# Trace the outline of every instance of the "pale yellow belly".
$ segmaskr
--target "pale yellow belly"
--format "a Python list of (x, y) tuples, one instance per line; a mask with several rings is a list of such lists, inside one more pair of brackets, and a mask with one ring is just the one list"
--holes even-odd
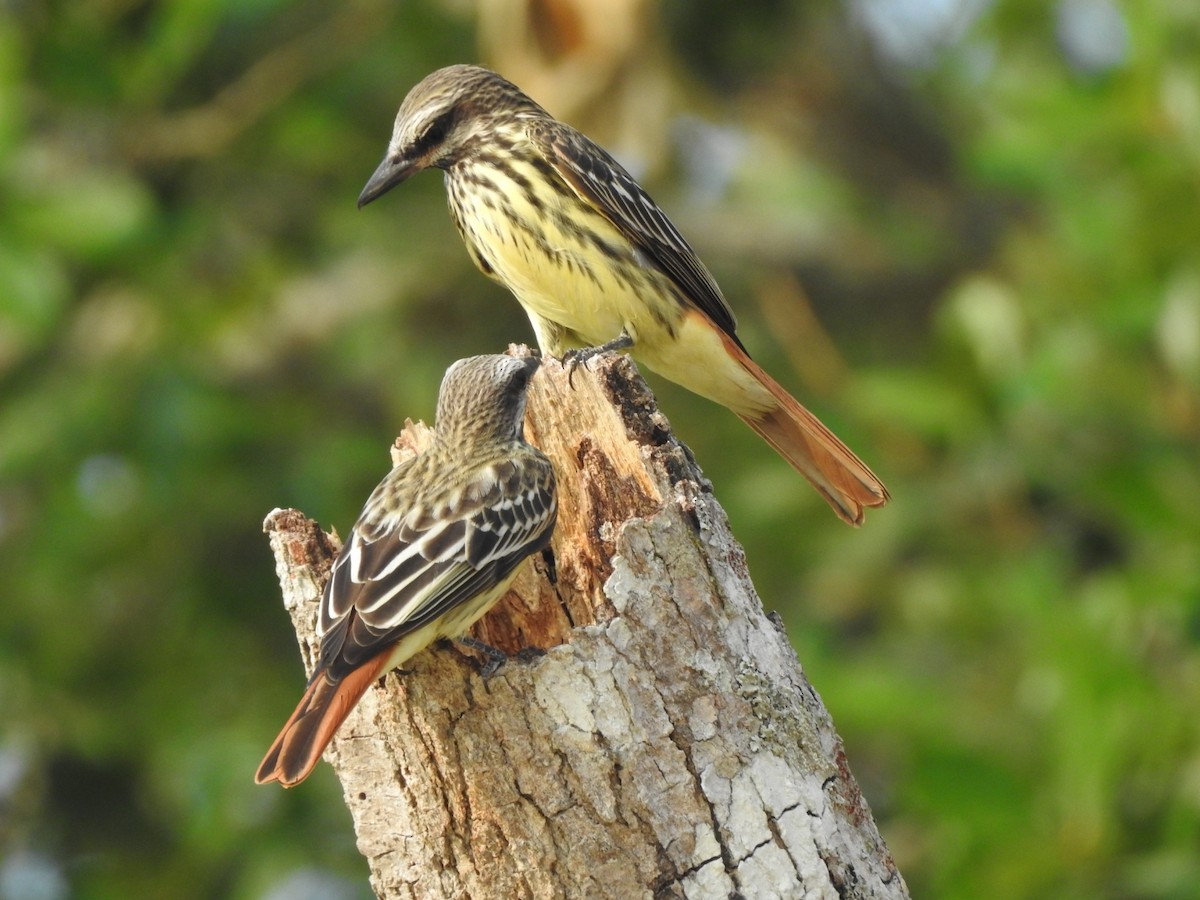
[(506, 593), (516, 575), (515, 570), (509, 577), (482, 595), (452, 610), (443, 617), (420, 628), (403, 637), (396, 645), (385, 667), (385, 671), (402, 666), (405, 662), (438, 640), (445, 638), (452, 639), (460, 637)]
[[(472, 232), (463, 236), (473, 246), (474, 255), (485, 260), (494, 277), (510, 289), (531, 316), (551, 322), (570, 333), (559, 345), (541, 347), (555, 355), (572, 346), (595, 346), (617, 337), (624, 328), (635, 339), (653, 328), (653, 315), (639, 294), (651, 292), (654, 285), (627, 249), (622, 259), (607, 258), (588, 240), (561, 227), (559, 216), (532, 209), (518, 197), (510, 209), (498, 209), (472, 197), (465, 218)], [(597, 239), (612, 247), (626, 247), (622, 237), (605, 221), (594, 216), (586, 223)], [(679, 312), (664, 303), (663, 314), (676, 319)], [(524, 222), (537, 222), (536, 228), (524, 227)]]
[[(528, 313), (542, 351), (557, 356), (572, 348), (601, 345), (625, 332), (635, 341), (631, 353), (650, 369), (685, 388), (743, 414), (758, 415), (776, 405), (769, 392), (725, 351), (718, 329), (700, 315), (687, 315), (689, 309), (676, 296), (673, 281), (646, 260), (640, 259), (611, 224), (595, 215), (586, 221), (593, 238), (585, 238), (563, 227), (554, 215), (535, 210), (517, 199), (511, 209), (502, 211), (479, 202), (472, 202), (463, 236), (494, 277), (510, 289)], [(539, 222), (537, 233), (520, 225), (521, 220)], [(607, 254), (596, 247), (596, 240), (611, 248)]]

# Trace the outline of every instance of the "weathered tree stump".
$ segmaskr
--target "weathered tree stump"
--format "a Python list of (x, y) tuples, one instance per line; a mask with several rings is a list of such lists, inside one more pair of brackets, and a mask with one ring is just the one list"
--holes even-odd
[[(512, 657), (494, 676), (483, 680), (474, 661), (457, 649), (435, 646), (369, 690), (325, 755), (340, 778), (376, 893), (382, 898), (512, 898), (762, 897), (903, 898), (906, 889), (847, 765), (839, 736), (780, 626), (764, 612), (723, 511), (685, 447), (676, 440), (628, 358), (605, 356), (574, 372), (572, 389), (559, 362), (549, 359), (531, 384), (525, 433), (556, 465), (560, 495), (553, 585), (542, 558), (528, 560), (509, 595), (474, 629), (475, 636), (510, 653), (537, 646), (545, 655)], [(283, 590), (308, 668), (312, 668), (316, 604), (338, 542), (298, 512), (276, 510), (266, 522)], [(423, 427), (409, 425), (397, 443), (403, 453), (421, 448)]]

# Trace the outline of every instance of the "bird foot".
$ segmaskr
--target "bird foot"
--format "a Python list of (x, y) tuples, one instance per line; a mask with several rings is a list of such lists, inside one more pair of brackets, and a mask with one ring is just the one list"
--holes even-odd
[(480, 663), (480, 675), (485, 679), (490, 678), (508, 660), (508, 655), (503, 651), (470, 636), (465, 635), (455, 639), (456, 642), (475, 651), (485, 657), (486, 661)]
[(596, 356), (611, 352), (615, 352), (631, 348), (635, 342), (625, 329), (617, 337), (605, 343), (595, 346), (575, 349), (566, 352), (563, 356), (563, 364), (568, 376), (568, 384), (574, 390), (573, 379), (576, 368), (587, 363), (591, 359)]
[(517, 652), (514, 656), (522, 662), (530, 662), (546, 655), (546, 651), (541, 648), (534, 646), (529, 646)]

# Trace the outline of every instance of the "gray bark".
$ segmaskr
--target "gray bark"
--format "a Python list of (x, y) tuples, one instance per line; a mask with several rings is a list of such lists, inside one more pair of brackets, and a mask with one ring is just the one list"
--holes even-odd
[[(730, 897), (907, 898), (908, 893), (849, 769), (831, 720), (778, 623), (765, 614), (725, 516), (687, 450), (677, 442), (627, 358), (604, 356), (574, 374), (574, 390), (558, 362), (548, 360), (531, 386), (526, 435), (556, 463), (560, 494), (559, 523), (554, 542), (558, 579), (551, 586), (542, 559), (528, 560), (511, 593), (475, 628), (474, 635), (511, 653), (532, 645), (547, 652), (534, 658), (512, 658), (490, 679), (480, 678), (477, 664), (457, 649), (436, 647), (410, 660), (408, 673), (393, 672), (368, 691), (325, 755), (341, 781), (376, 893), (383, 898)], [(313, 664), (315, 605), (337, 542), (296, 511), (275, 511), (266, 522), (284, 593), (307, 665)], [(397, 444), (420, 447), (420, 428), (409, 428)]]

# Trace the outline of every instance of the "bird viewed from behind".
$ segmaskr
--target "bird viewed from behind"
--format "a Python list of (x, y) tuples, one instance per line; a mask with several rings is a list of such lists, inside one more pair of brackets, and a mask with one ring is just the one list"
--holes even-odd
[(447, 369), (440, 391), (432, 446), (392, 469), (372, 493), (334, 564), (320, 603), (317, 627), (320, 655), (303, 697), (264, 758), (255, 777), (258, 783), (277, 781), (289, 788), (307, 778), (336, 731), (372, 682), (438, 639), (459, 637), (501, 598), (514, 578), (519, 562), (548, 546), (557, 515), (556, 478), (548, 458), (523, 440), (523, 422), (527, 385), (540, 363), (537, 359), (493, 355), (462, 359)]
[(558, 356), (573, 350), (605, 349), (628, 349), (650, 369), (692, 391), (731, 409), (813, 484), (843, 520), (861, 525), (865, 508), (884, 505), (888, 490), (850, 449), (752, 360), (736, 334), (735, 316), (709, 271), (656, 203), (607, 152), (576, 130), (557, 120), (515, 86), (492, 71), (477, 66), (455, 65), (433, 72), (411, 90), (400, 107), (387, 153), (358, 198), (360, 208), (417, 172), (430, 167), (443, 169), (451, 214), (474, 262), (485, 274), (509, 288), (528, 313), (541, 351)]

